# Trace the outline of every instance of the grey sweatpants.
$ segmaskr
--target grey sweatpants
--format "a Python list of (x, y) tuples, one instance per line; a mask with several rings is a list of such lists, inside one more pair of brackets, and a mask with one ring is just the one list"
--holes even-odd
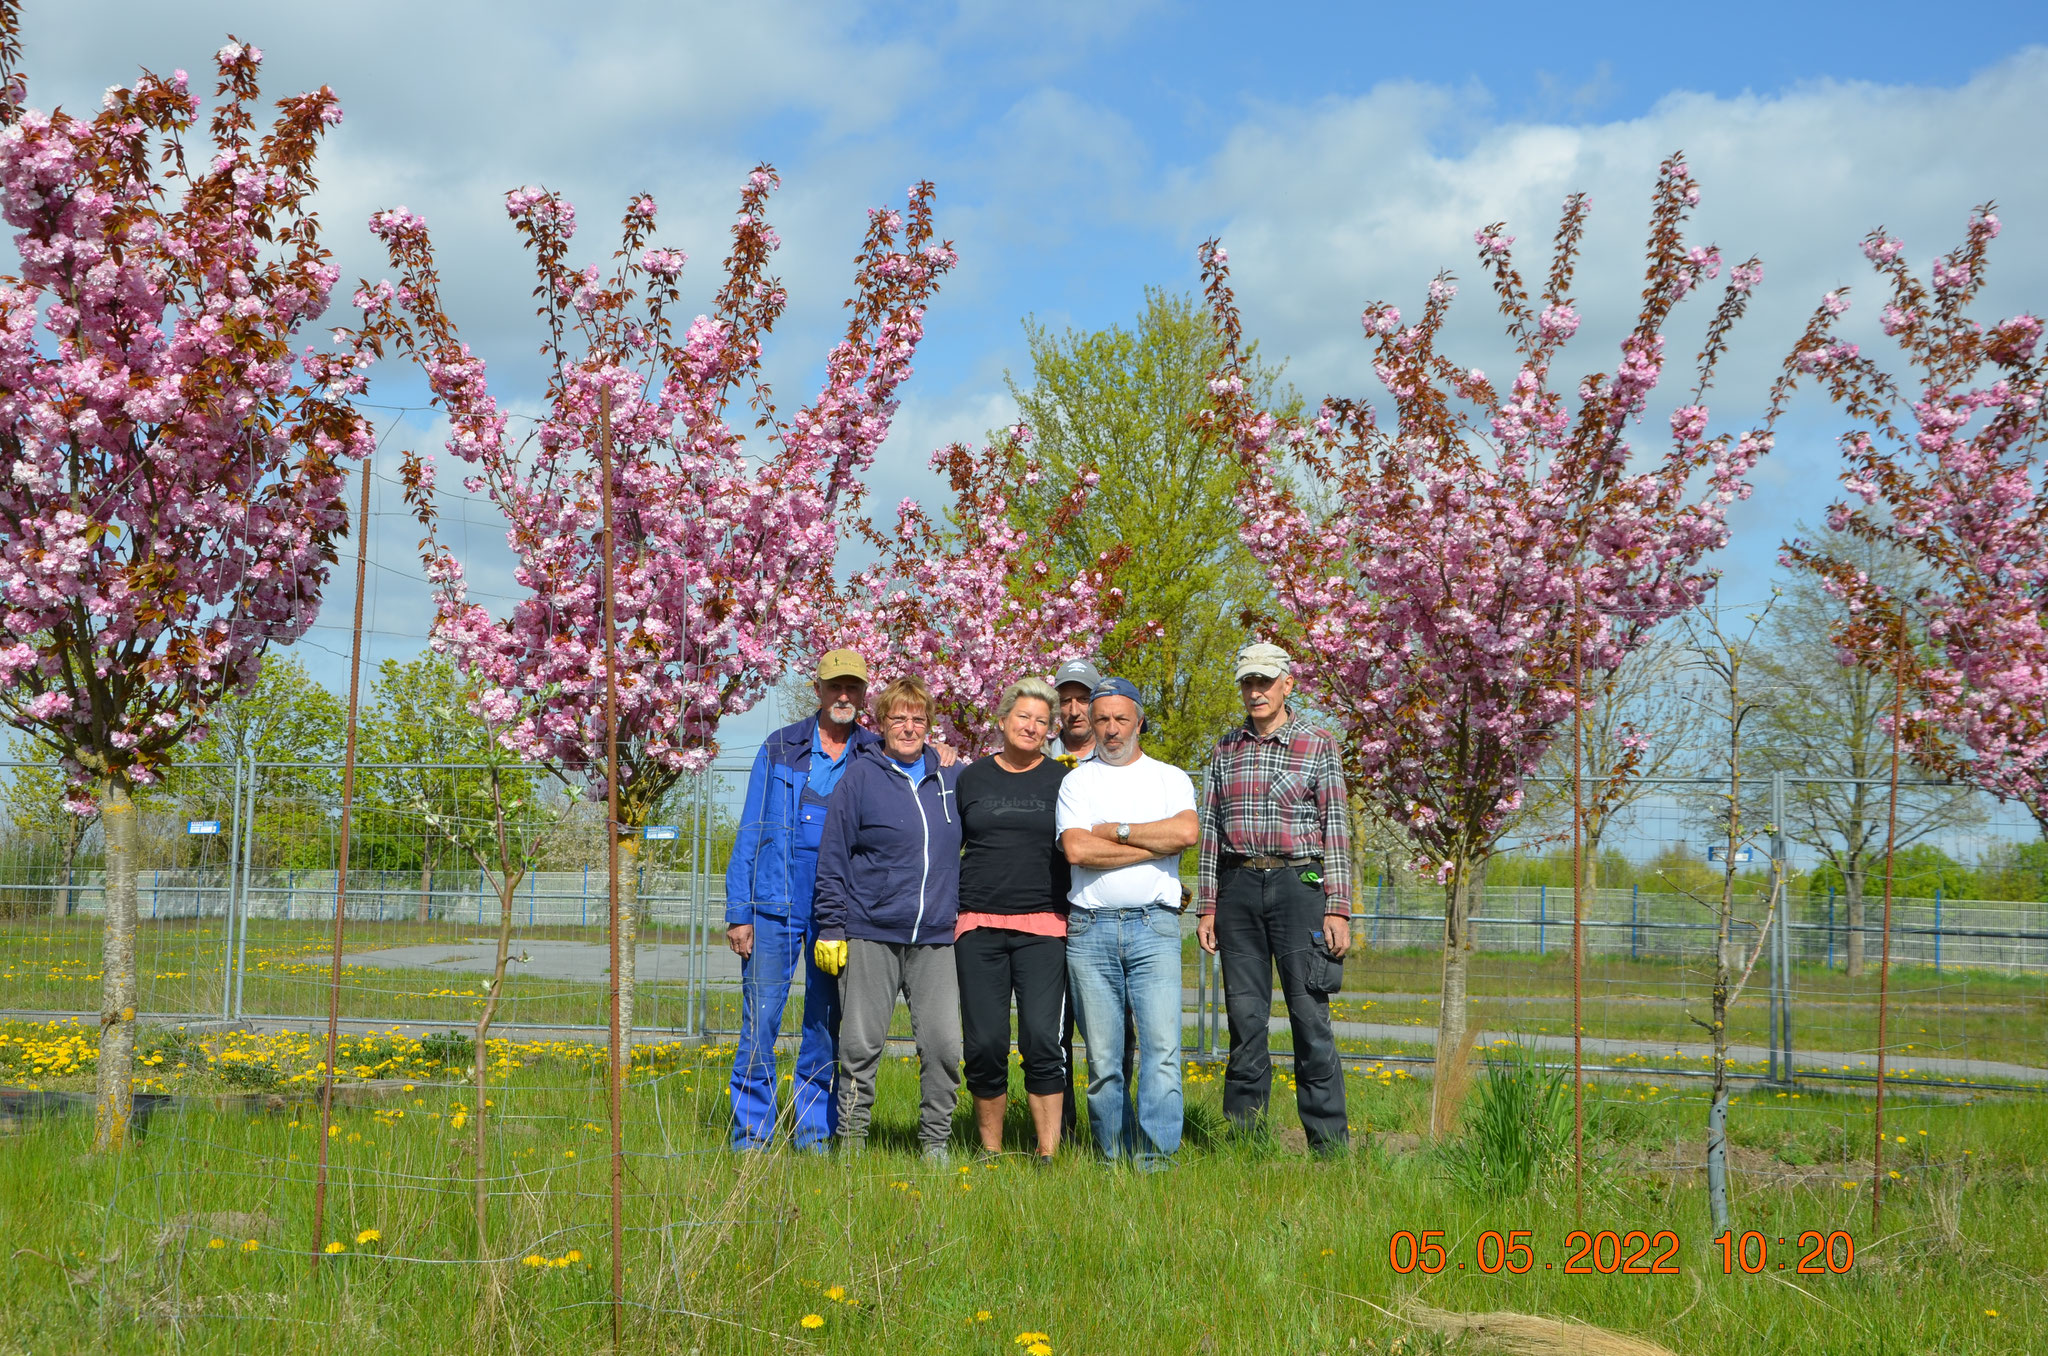
[(840, 981), (842, 1008), (839, 1054), (843, 1076), (840, 1093), (839, 1137), (848, 1142), (864, 1141), (868, 1135), (878, 1067), (899, 993), (906, 1000), (921, 1068), (920, 1143), (927, 1150), (944, 1146), (949, 1138), (961, 1078), (962, 1034), (956, 965), (952, 945), (910, 945), (850, 939), (848, 961)]

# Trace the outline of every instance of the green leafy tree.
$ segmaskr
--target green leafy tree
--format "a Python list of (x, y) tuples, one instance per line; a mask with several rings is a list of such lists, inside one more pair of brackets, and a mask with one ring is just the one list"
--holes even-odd
[(258, 682), (249, 692), (219, 702), (207, 712), (205, 736), (180, 761), (186, 771), (172, 780), (197, 815), (227, 820), (238, 812), (232, 805), (234, 768), (252, 758), (256, 765), (253, 865), (305, 869), (332, 866), (331, 834), (336, 830), (330, 812), (339, 794), (339, 772), (346, 722), (346, 704), (313, 679), (300, 659), (283, 651), (265, 654)]
[[(1008, 377), (1023, 422), (1033, 430), (1044, 477), (1017, 495), (1013, 515), (1026, 531), (1050, 522), (1067, 487), (1088, 467), (1100, 473), (1101, 481), (1050, 563), (1052, 586), (1060, 586), (1119, 542), (1132, 546), (1132, 555), (1117, 577), (1128, 601), (1105, 652), (1119, 655), (1137, 628), (1154, 619), (1164, 624), (1164, 638), (1136, 648), (1116, 667), (1148, 697), (1147, 752), (1187, 768), (1199, 763), (1221, 732), (1242, 716), (1231, 664), (1235, 650), (1250, 639), (1242, 617), (1265, 609), (1264, 581), (1238, 538), (1239, 516), (1232, 497), (1241, 470), (1235, 458), (1216, 456), (1189, 420), (1209, 403), (1207, 382), (1218, 361), (1218, 340), (1206, 314), (1188, 295), (1147, 288), (1145, 308), (1132, 328), (1056, 332), (1029, 319), (1024, 324), (1032, 361), (1028, 386)], [(1270, 404), (1279, 375), (1252, 356), (1259, 399)]]
[(449, 657), (426, 651), (410, 660), (385, 659), (371, 685), (372, 706), (361, 716), (360, 760), (373, 766), (365, 780), (369, 833), (364, 837), (365, 864), (388, 869), (416, 869), (419, 874), (417, 922), (430, 920), (434, 871), (451, 854), (466, 866), (474, 854), (472, 841), (495, 837), (494, 793), (520, 808), (532, 805), (534, 775), (515, 766), (467, 704), (472, 691)]
[(63, 768), (41, 742), (18, 736), (10, 741), (8, 758), (16, 763), (0, 797), (16, 837), (15, 846), (27, 859), (33, 884), (40, 885), (46, 849), (54, 851), (55, 869), (48, 873), (52, 891), (39, 890), (0, 907), (0, 914), (53, 912), (59, 917), (70, 917), (75, 905), (73, 880), (87, 835), (99, 818), (98, 808), (76, 801)]

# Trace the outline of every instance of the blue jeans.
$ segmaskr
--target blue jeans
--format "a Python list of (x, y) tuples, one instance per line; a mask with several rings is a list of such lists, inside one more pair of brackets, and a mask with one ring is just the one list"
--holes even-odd
[[(1076, 907), (1069, 914), (1068, 969), (1079, 1026), (1086, 1045), (1090, 1075), (1087, 1090), (1089, 1118), (1098, 1149), (1108, 1158), (1129, 1157), (1139, 1166), (1157, 1165), (1178, 1149), (1183, 1133), (1181, 936), (1179, 912), (1162, 904), (1131, 908), (1092, 910)], [(1134, 1019), (1138, 1048), (1133, 1091), (1124, 1074), (1126, 1013)]]
[(798, 962), (804, 964), (806, 980), (800, 1043), (793, 1078), (791, 1121), (794, 1144), (800, 1149), (823, 1149), (837, 1131), (838, 1103), (834, 1085), (841, 1006), (838, 981), (816, 969), (807, 926), (788, 919), (756, 914), (752, 955), (742, 962), (742, 1020), (731, 1081), (732, 1143), (735, 1148), (765, 1148), (774, 1137), (778, 1111), (775, 1043)]

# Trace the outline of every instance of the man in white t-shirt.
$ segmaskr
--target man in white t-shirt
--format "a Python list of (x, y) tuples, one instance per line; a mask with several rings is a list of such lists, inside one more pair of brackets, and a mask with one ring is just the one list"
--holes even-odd
[[(1089, 700), (1096, 755), (1073, 769), (1062, 782), (1055, 824), (1072, 870), (1068, 932), (1068, 976), (1091, 1069), (1087, 1097), (1092, 1131), (1105, 1157), (1129, 1157), (1140, 1169), (1162, 1167), (1179, 1146), (1183, 1126), (1180, 854), (1199, 840), (1194, 787), (1185, 772), (1142, 754), (1143, 711), (1136, 688), (1126, 679), (1110, 678), (1097, 685)], [(1134, 1090), (1124, 1072), (1126, 1018), (1134, 1022), (1138, 1047)]]

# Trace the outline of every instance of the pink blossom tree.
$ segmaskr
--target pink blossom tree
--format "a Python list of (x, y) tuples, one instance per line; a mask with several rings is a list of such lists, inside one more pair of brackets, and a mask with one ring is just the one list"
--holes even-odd
[(1793, 542), (1784, 551), (1788, 563), (1812, 572), (1848, 606), (1848, 616), (1835, 635), (1843, 660), (1904, 688), (1910, 702), (1899, 731), (1918, 762), (2025, 806), (2048, 836), (2048, 495), (2041, 458), (2044, 368), (2041, 318), (2024, 313), (1987, 325), (1969, 314), (1986, 278), (1988, 246), (1999, 232), (1999, 220), (1988, 203), (1971, 215), (1963, 244), (1935, 260), (1924, 282), (1908, 265), (1901, 242), (1880, 229), (1867, 236), (1862, 250), (1890, 289), (1879, 319), (1913, 376), (1896, 376), (1833, 331), (1849, 304), (1845, 289), (1824, 297), (1805, 340), (1787, 362), (1788, 379), (1812, 376), (1853, 423), (1840, 439), (1847, 465), (1841, 480), (1852, 497), (1830, 507), (1829, 525), (1915, 563), (1921, 583), (1909, 595), (1812, 542)]
[(231, 39), (217, 54), (218, 86), (209, 150), (193, 144), (200, 109), (182, 70), (109, 90), (94, 118), (26, 110), (15, 65), (16, 5), (0, 4), (0, 211), (13, 228), (22, 273), (0, 281), (0, 588), (6, 632), (0, 643), (0, 717), (62, 759), (79, 813), (103, 813), (107, 853), (95, 1137), (102, 1149), (128, 1142), (136, 1013), (136, 789), (156, 782), (180, 741), (199, 736), (208, 706), (253, 685), (266, 647), (295, 641), (313, 622), (348, 517), (341, 498), (347, 463), (370, 449), (369, 430), (349, 405), (366, 356), (346, 345), (336, 354), (292, 353), (297, 332), (323, 312), (336, 277), (308, 206), (317, 144), (342, 111), (328, 88), (282, 100), (268, 135), (254, 139), (260, 51)]
[[(566, 263), (576, 221), (573, 205), (549, 190), (525, 188), (507, 194), (506, 211), (536, 257), (548, 372), (545, 411), (529, 438), (515, 438), (476, 358), (444, 311), (426, 223), (399, 207), (371, 219), (401, 280), (362, 288), (363, 343), (394, 346), (416, 358), (453, 427), (445, 446), (504, 516), (521, 595), (503, 618), (468, 598), (463, 566), (434, 534), (434, 460), (408, 456), (407, 493), (428, 533), (421, 550), (439, 600), (433, 640), (476, 685), (475, 709), (510, 752), (581, 778), (592, 800), (607, 801), (607, 685), (615, 680), (620, 764), (616, 840), (631, 859), (647, 816), (680, 777), (712, 761), (720, 719), (748, 709), (781, 675), (787, 650), (830, 585), (841, 520), (859, 502), (863, 475), (888, 430), (922, 330), (923, 308), (956, 256), (932, 237), (930, 184), (912, 189), (907, 212), (875, 211), (858, 258), (848, 329), (827, 357), (824, 386), (815, 400), (784, 421), (761, 374), (762, 347), (787, 298), (766, 267), (779, 241), (764, 212), (776, 175), (763, 165), (744, 186), (716, 311), (675, 332), (683, 253), (651, 244), (657, 204), (645, 194), (631, 198), (609, 269)], [(631, 1027), (634, 908), (628, 902), (620, 919), (622, 1029)], [(728, 419), (741, 391), (769, 438), (763, 454)], [(605, 646), (605, 557), (611, 555), (617, 647)], [(605, 542), (603, 499), (611, 497), (615, 542)]]
[[(1082, 511), (1099, 475), (1085, 468), (1043, 525), (1034, 532), (1015, 525), (1010, 510), (1018, 494), (1041, 479), (1042, 469), (1029, 454), (1030, 430), (1020, 425), (974, 452), (958, 443), (933, 454), (930, 465), (947, 475), (955, 497), (946, 529), (912, 499), (901, 502), (893, 535), (862, 523), (881, 559), (856, 574), (810, 626), (809, 647), (814, 654), (844, 645), (864, 654), (876, 683), (911, 673), (925, 680), (939, 707), (933, 735), (974, 756), (1000, 747), (995, 710), (1005, 687), (1024, 676), (1051, 674), (1067, 657), (1099, 654), (1122, 612), (1126, 597), (1114, 580), (1132, 548), (1118, 545), (1072, 579), (1056, 579), (1050, 571), (1057, 543)], [(1127, 649), (1156, 637), (1159, 623), (1149, 622), (1133, 630)]]
[(1405, 829), (1420, 868), (1446, 888), (1439, 1069), (1464, 1057), (1471, 883), (1522, 801), (1525, 780), (1573, 719), (1575, 690), (1594, 700), (1604, 679), (1647, 641), (1656, 624), (1697, 604), (1714, 575), (1701, 562), (1726, 539), (1725, 506), (1750, 492), (1745, 476), (1770, 444), (1769, 426), (1738, 436), (1708, 434), (1707, 387), (1762, 267), (1753, 259), (1736, 266), (1708, 327), (1692, 390), (1669, 417), (1670, 446), (1638, 470), (1627, 434), (1665, 373), (1665, 322), (1682, 300), (1720, 272), (1719, 252), (1685, 244), (1681, 228), (1699, 193), (1681, 157), (1663, 163), (1653, 197), (1646, 288), (1612, 374), (1594, 373), (1557, 390), (1552, 368), (1581, 323), (1570, 289), (1589, 203), (1582, 194), (1566, 199), (1544, 290), (1532, 301), (1501, 223), (1476, 232), (1479, 256), (1518, 359), (1505, 389), (1437, 351), (1456, 283), (1440, 274), (1415, 324), (1383, 302), (1367, 306), (1362, 319), (1394, 417), (1384, 426), (1366, 403), (1331, 398), (1307, 426), (1279, 418), (1251, 402), (1237, 359), (1242, 336), (1221, 246), (1203, 247), (1206, 286), (1225, 350), (1206, 426), (1249, 470), (1240, 490), (1244, 541), (1264, 569), (1280, 608), (1267, 631), (1294, 646), (1300, 682), (1344, 734), (1349, 775), (1381, 813)]

